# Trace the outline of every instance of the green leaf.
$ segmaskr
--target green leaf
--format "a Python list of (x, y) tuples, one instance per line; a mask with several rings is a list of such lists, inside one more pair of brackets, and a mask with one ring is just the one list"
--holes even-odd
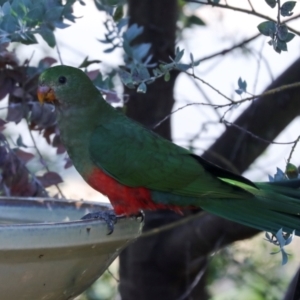
[(27, 147), (23, 142), (22, 136), (20, 135), (19, 135), (16, 141), (16, 143), (18, 147), (22, 147), (27, 148)]
[(284, 41), (287, 43), (291, 41), (295, 36), (295, 34), (294, 33), (290, 33), (290, 31), (287, 35), (286, 39)]
[(170, 79), (170, 72), (166, 72), (164, 76), (164, 79), (167, 83)]
[(132, 48), (132, 57), (138, 61), (140, 62), (146, 57), (150, 50), (151, 46), (151, 44), (149, 43), (144, 43), (137, 45), (133, 47)]
[(128, 25), (129, 18), (127, 17), (122, 18), (116, 25), (119, 33), (121, 31), (123, 27)]
[(241, 76), (238, 80), (238, 85), (239, 89), (236, 89), (235, 92), (240, 95), (244, 93), (245, 91), (246, 93), (247, 83), (244, 79), (244, 82), (241, 78)]
[(276, 48), (282, 51), (287, 51), (287, 43), (283, 41), (279, 40), (277, 42), (277, 46)]
[(132, 77), (130, 73), (122, 69), (119, 69), (118, 73), (124, 85), (128, 86), (128, 84), (133, 84), (133, 82)]
[(117, 7), (114, 13), (113, 18), (114, 21), (117, 22), (121, 19), (122, 19), (123, 15), (124, 15), (123, 10), (123, 6), (121, 5)]
[(184, 54), (184, 50), (182, 49), (181, 51), (177, 46), (174, 60), (177, 64), (180, 60), (181, 60)]
[(180, 71), (184, 72), (191, 68), (192, 67), (188, 64), (178, 63), (180, 64), (176, 64), (176, 69), (180, 70)]
[(157, 77), (158, 77), (163, 73), (160, 69), (156, 68), (152, 70), (154, 76)]
[(143, 82), (138, 86), (137, 91), (137, 93), (146, 93), (147, 89), (147, 85)]
[(293, 15), (292, 9), (293, 10), (296, 4), (296, 2), (294, 1), (288, 1), (286, 2), (281, 6), (280, 11), (281, 15), (285, 17), (285, 16), (289, 16)]
[(123, 44), (123, 48), (126, 54), (130, 57), (132, 57), (133, 53), (132, 47), (130, 46), (129, 41), (128, 41), (125, 39), (124, 38)]
[(12, 40), (15, 41), (21, 42), (23, 44), (28, 45), (37, 44), (38, 42), (33, 33), (32, 32), (28, 32), (22, 35), (13, 35)]
[(53, 23), (55, 27), (60, 29), (64, 29), (70, 26), (71, 25), (58, 21), (57, 21), (53, 22)]
[(46, 21), (51, 22), (57, 21), (61, 18), (64, 7), (60, 6), (59, 6), (52, 8), (46, 11), (45, 16)]
[(26, 13), (26, 8), (22, 2), (20, 1), (18, 1), (14, 0), (11, 4), (11, 13), (14, 14), (17, 18), (22, 19), (23, 19)]
[(44, 26), (43, 27), (42, 26), (38, 32), (49, 46), (53, 48), (56, 44), (56, 42), (54, 34), (48, 27)]
[(276, 30), (276, 23), (272, 21), (266, 21), (261, 23), (257, 26), (257, 27), (260, 33), (266, 36), (274, 37)]
[(112, 53), (116, 48), (116, 46), (113, 46), (113, 47), (105, 49), (103, 52), (106, 53)]
[(9, 15), (11, 12), (11, 6), (9, 2), (8, 1), (4, 3), (2, 7), (2, 11), (4, 15)]
[(288, 29), (286, 25), (284, 24), (279, 26), (278, 27), (277, 35), (278, 37), (281, 41), (285, 41), (288, 35)]
[(150, 77), (150, 75), (148, 69), (144, 66), (138, 66), (137, 65), (136, 70), (138, 74), (138, 78), (142, 81), (148, 80)]
[(88, 60), (88, 55), (84, 60), (78, 67), (79, 68), (85, 68), (92, 64), (97, 63), (101, 63), (101, 61), (99, 60)]
[(45, 9), (43, 5), (41, 3), (37, 3), (37, 5), (36, 5), (27, 13), (26, 17), (26, 21), (28, 26), (33, 26), (39, 22), (42, 21), (45, 13)]
[(14, 16), (10, 15), (5, 15), (2, 20), (1, 26), (2, 27), (0, 28), (9, 33), (13, 33), (17, 31), (19, 29), (19, 25), (17, 20)]
[(290, 163), (288, 163), (286, 167), (285, 174), (286, 172), (286, 174), (289, 179), (293, 179), (298, 178), (299, 172), (298, 173), (298, 168), (294, 165)]
[(190, 15), (192, 16), (187, 17), (186, 22), (186, 27), (190, 27), (194, 25), (199, 26), (205, 26), (206, 24), (202, 19), (194, 15)]
[(274, 43), (273, 48), (276, 52), (280, 54), (281, 52), (281, 51)]
[(144, 29), (142, 26), (138, 26), (137, 24), (132, 24), (123, 35), (123, 38), (129, 42), (129, 43), (133, 40), (138, 36), (141, 35)]
[(275, 0), (265, 0), (266, 3), (272, 8), (274, 8), (276, 5), (277, 1)]

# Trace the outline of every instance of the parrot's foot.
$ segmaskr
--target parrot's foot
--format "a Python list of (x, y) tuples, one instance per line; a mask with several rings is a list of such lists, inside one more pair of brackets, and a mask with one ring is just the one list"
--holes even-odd
[(145, 217), (144, 213), (145, 212), (141, 211), (139, 213), (132, 215), (129, 216), (140, 222), (141, 223), (144, 221)]
[(82, 220), (101, 219), (105, 221), (108, 227), (109, 231), (107, 234), (108, 235), (112, 234), (114, 230), (114, 224), (116, 223), (117, 219), (117, 217), (114, 211), (112, 210), (108, 210), (110, 211), (100, 211), (86, 214), (86, 215), (81, 218), (81, 220)]

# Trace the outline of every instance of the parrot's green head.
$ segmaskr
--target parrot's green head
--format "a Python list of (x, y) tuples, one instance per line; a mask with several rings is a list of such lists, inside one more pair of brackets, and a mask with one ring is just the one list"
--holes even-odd
[(83, 97), (83, 95), (91, 95), (94, 93), (99, 93), (95, 87), (92, 82), (84, 72), (76, 68), (68, 66), (56, 66), (46, 70), (40, 75), (39, 80), (39, 84), (37, 93), (39, 101), (42, 103), (48, 102), (57, 105), (86, 105), (89, 97)]

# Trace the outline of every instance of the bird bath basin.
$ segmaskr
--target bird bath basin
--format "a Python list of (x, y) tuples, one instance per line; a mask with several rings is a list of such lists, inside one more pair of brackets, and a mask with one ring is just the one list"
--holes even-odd
[(106, 269), (128, 243), (139, 235), (142, 223), (133, 219), (119, 219), (115, 225), (114, 233), (107, 235), (108, 231), (106, 223), (101, 220), (80, 220), (81, 217), (90, 212), (110, 209), (110, 205), (96, 202), (74, 201), (67, 201), (44, 198), (22, 198), (0, 197), (0, 300), (59, 300), (72, 299), (89, 287)]

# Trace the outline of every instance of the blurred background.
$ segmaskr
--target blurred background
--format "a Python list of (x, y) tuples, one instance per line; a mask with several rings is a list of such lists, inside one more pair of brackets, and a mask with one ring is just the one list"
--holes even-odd
[[(58, 63), (79, 67), (85, 61), (89, 61), (83, 66), (95, 82), (100, 82), (96, 69), (109, 79), (105, 84), (101, 81), (100, 88), (105, 92), (109, 89), (115, 91), (117, 100), (112, 105), (119, 107), (125, 106), (125, 111), (132, 117), (178, 144), (222, 166), (242, 174), (253, 181), (269, 181), (268, 175), (274, 176), (279, 168), (284, 171), (288, 160), (296, 166), (300, 164), (299, 146), (294, 141), (299, 137), (299, 88), (286, 90), (267, 97), (258, 97), (236, 105), (231, 105), (226, 97), (236, 101), (263, 93), (268, 89), (275, 88), (300, 81), (299, 3), (290, 10), (294, 13), (288, 17), (281, 16), (280, 22), (293, 18), (287, 24), (288, 30), (296, 35), (287, 45), (288, 51), (277, 52), (268, 43), (272, 38), (261, 34), (257, 28), (260, 23), (272, 20), (278, 22), (278, 1), (248, 0), (206, 1), (184, 1), (166, 0), (163, 5), (151, 0), (108, 1), (93, 0), (78, 1), (52, 1), (49, 5), (72, 5), (71, 14), (76, 17), (73, 24), (67, 14), (57, 17), (70, 27), (64, 28), (54, 18), (47, 21), (51, 30), (55, 29), (55, 41), (53, 46), (42, 31), (33, 32), (37, 43), (24, 43), (24, 39), (10, 38), (6, 50), (16, 57), (16, 66), (32, 66), (37, 73), (42, 70), (41, 60), (47, 66)], [(285, 299), (290, 289), (289, 285), (299, 266), (299, 242), (296, 238), (287, 250), (291, 255), (287, 265), (281, 267), (281, 254), (269, 255), (276, 249), (264, 239), (264, 234), (227, 224), (230, 233), (229, 238), (215, 239), (210, 247), (203, 246), (204, 240), (189, 233), (195, 229), (210, 232), (225, 224), (217, 219), (208, 224), (189, 222), (181, 233), (188, 232), (186, 240), (170, 239), (172, 232), (163, 233), (150, 242), (134, 243), (109, 269), (88, 291), (76, 300), (93, 299), (179, 299)], [(68, 161), (67, 155), (59, 141), (59, 135), (52, 119), (32, 119), (34, 91), (31, 92), (28, 114), (17, 114), (15, 107), (22, 103), (18, 88), (25, 90), (25, 86), (15, 80), (11, 88), (5, 93), (1, 102), (1, 117), (6, 128), (1, 131), (12, 148), (17, 147), (20, 151), (18, 155), (30, 174), (34, 174), (50, 195), (75, 199), (107, 201), (107, 199), (88, 186)], [(175, 48), (185, 49), (181, 63), (190, 64), (192, 54), (193, 60), (200, 64), (187, 73), (171, 69), (169, 82), (161, 80), (150, 85), (145, 95), (123, 86), (122, 80), (115, 70), (120, 66), (128, 65), (122, 46), (110, 50), (107, 34), (125, 16), (130, 17), (128, 26), (137, 23), (145, 29), (131, 45), (150, 43), (152, 47), (146, 55), (152, 55), (151, 62), (155, 64), (169, 61), (175, 54)], [(152, 228), (182, 218), (171, 214), (167, 218), (164, 214), (146, 216), (146, 228)], [(161, 254), (164, 260), (171, 255), (174, 261), (189, 260), (184, 264), (153, 268)], [(239, 78), (247, 83), (246, 91), (240, 95), (235, 91), (239, 88)], [(182, 244), (188, 244), (190, 248), (179, 255), (174, 249), (180, 249)], [(142, 101), (150, 101), (153, 110), (145, 111)], [(2, 187), (4, 192), (12, 194), (13, 188), (6, 183)], [(157, 120), (154, 115), (158, 109), (164, 111)], [(2, 69), (14, 69), (14, 65), (7, 66), (7, 62)], [(119, 33), (121, 37), (127, 27), (123, 26)], [(6, 1), (1, 1), (3, 16)], [(155, 125), (167, 117), (160, 127)], [(150, 122), (147, 114), (154, 117)], [(107, 102), (111, 98), (106, 92)], [(31, 71), (26, 68), (28, 77)], [(117, 9), (121, 17), (116, 16)]]

